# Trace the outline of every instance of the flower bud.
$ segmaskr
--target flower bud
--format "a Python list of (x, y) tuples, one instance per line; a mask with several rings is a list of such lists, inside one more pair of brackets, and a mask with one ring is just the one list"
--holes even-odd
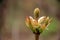
[(35, 8), (34, 13), (34, 18), (36, 18), (36, 20), (39, 16), (40, 11), (39, 8)]

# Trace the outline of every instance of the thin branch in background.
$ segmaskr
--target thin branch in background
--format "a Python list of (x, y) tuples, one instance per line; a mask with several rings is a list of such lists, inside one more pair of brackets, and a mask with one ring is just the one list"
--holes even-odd
[(1, 33), (2, 35), (1, 30), (4, 25), (4, 21), (5, 15), (6, 8), (7, 0), (0, 0), (0, 40), (1, 40)]
[(58, 6), (56, 15), (57, 17), (59, 21), (60, 19), (60, 0), (57, 0), (57, 8)]
[[(60, 0), (57, 0), (57, 4), (58, 6), (57, 6), (58, 8), (57, 8), (57, 13), (56, 13), (56, 16), (60, 22)], [(59, 27), (59, 29), (58, 29), (58, 36), (59, 36), (59, 39), (58, 40), (60, 40), (60, 31), (59, 30), (60, 30), (60, 27)], [(60, 25), (59, 25), (60, 26)]]

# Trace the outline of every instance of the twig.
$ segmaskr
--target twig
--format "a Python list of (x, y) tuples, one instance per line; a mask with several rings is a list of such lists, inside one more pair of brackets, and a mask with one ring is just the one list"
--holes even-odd
[(41, 34), (35, 34), (35, 40), (39, 40), (39, 35)]

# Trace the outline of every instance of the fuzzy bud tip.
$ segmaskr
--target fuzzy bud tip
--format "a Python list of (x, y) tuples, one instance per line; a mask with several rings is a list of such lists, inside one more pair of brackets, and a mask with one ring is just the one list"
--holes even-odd
[(34, 18), (38, 18), (39, 17), (40, 9), (39, 8), (35, 8), (34, 13)]

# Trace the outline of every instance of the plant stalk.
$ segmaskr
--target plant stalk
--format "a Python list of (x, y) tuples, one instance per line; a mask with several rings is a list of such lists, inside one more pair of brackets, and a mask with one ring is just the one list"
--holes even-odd
[(39, 35), (41, 34), (35, 34), (35, 40), (39, 40)]

